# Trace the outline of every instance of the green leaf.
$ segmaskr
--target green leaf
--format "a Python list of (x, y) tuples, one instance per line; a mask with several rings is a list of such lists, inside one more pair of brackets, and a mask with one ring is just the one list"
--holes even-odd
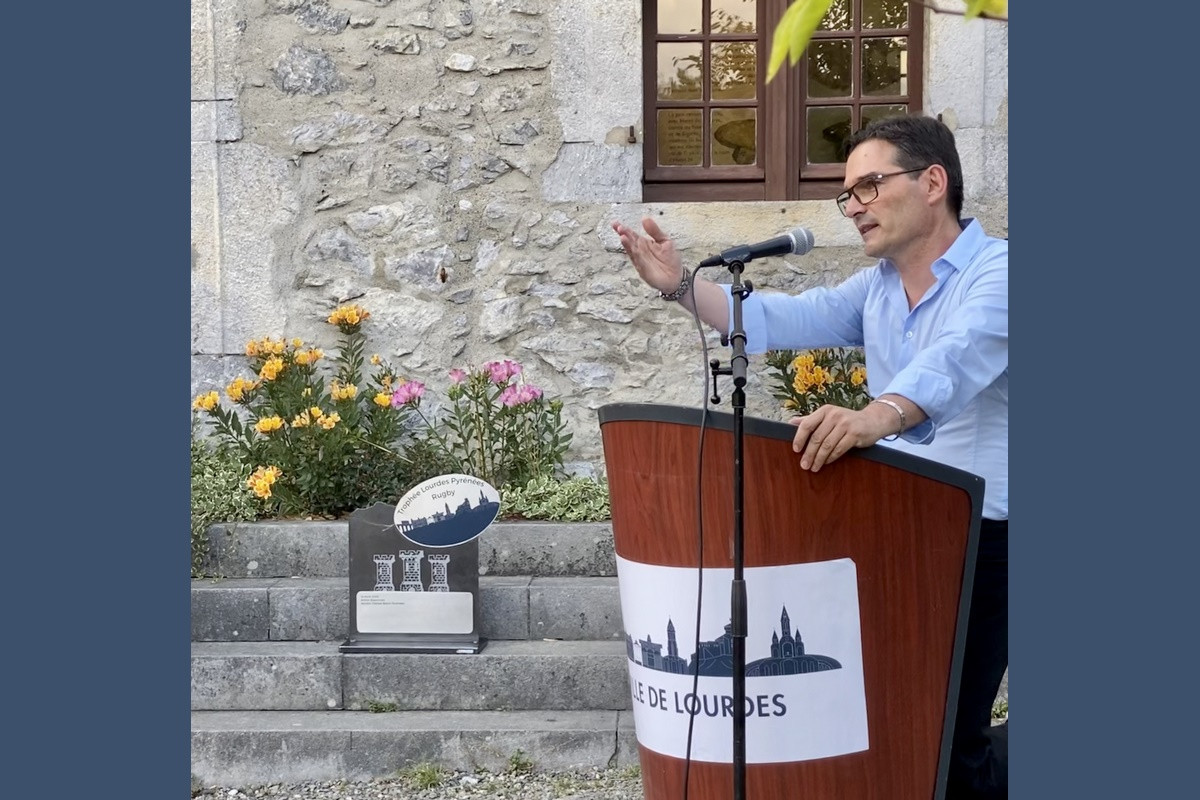
[(772, 46), (767, 72), (766, 81), (770, 82), (782, 65), (786, 55), (791, 66), (795, 66), (808, 45), (813, 33), (829, 9), (833, 0), (797, 0), (788, 7), (773, 33)]
[(999, 18), (1005, 18), (1007, 15), (1007, 0), (967, 0), (967, 7), (964, 16), (964, 20), (970, 20), (982, 14), (990, 17)]

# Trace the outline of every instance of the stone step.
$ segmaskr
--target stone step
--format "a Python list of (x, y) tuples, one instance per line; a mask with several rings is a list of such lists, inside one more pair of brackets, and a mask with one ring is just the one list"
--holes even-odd
[(434, 710), (488, 711), (623, 710), (631, 707), (625, 641), (496, 641), (488, 641), (480, 653), (469, 655), (402, 653), (372, 654), (341, 654), (338, 642), (193, 642), (191, 664), (191, 706), (194, 711), (306, 711), (391, 709), (407, 711)]
[[(209, 531), (210, 549), (200, 571), (205, 575), (232, 578), (322, 577), (346, 577), (348, 573), (348, 521), (265, 521), (214, 525)], [(480, 575), (559, 577), (584, 576), (616, 576), (611, 523), (496, 522), (479, 537)]]
[[(191, 592), (192, 641), (343, 641), (349, 636), (349, 595), (348, 578), (282, 578), (194, 579)], [(480, 576), (480, 635), (489, 640), (509, 639), (624, 640), (617, 577)]]
[(405, 711), (382, 713), (359, 711), (196, 711), (192, 712), (191, 755), (193, 775), (205, 785), (238, 786), (337, 780), (359, 781), (394, 775), (395, 771), (420, 764), (434, 764), (450, 770), (499, 772), (509, 768), (514, 758), (529, 759), (536, 771), (563, 771), (585, 768), (629, 768), (639, 764), (631, 711)]

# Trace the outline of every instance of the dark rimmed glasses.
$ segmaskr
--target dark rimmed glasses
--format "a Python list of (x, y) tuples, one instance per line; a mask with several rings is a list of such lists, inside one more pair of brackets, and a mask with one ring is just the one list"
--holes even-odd
[(924, 171), (928, 166), (920, 168), (905, 170), (889, 173), (879, 173), (867, 176), (861, 179), (848, 189), (837, 196), (836, 202), (842, 215), (846, 217), (846, 205), (852, 195), (861, 205), (866, 205), (876, 200), (879, 192), (879, 184), (885, 179), (890, 177)]

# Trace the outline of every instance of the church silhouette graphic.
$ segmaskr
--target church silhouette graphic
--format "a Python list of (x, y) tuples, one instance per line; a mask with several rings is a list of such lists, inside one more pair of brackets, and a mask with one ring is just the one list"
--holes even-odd
[(396, 520), (396, 527), (404, 537), (415, 543), (431, 547), (449, 547), (470, 541), (490, 525), (498, 512), (500, 504), (490, 500), (482, 490), (478, 499), (478, 505), (472, 506), (470, 498), (464, 498), (453, 511), (448, 503), (444, 504), (444, 511), (436, 511), (428, 516)]
[[(652, 641), (651, 636), (635, 642), (631, 635), (626, 635), (627, 658), (649, 669), (675, 674), (690, 675), (697, 674), (708, 677), (733, 677), (731, 623), (725, 626), (724, 635), (713, 641), (699, 642), (699, 653), (693, 653), (690, 660), (680, 657), (673, 620), (667, 619), (667, 653), (663, 655), (663, 645)], [(842, 668), (841, 662), (828, 656), (806, 653), (804, 644), (798, 630), (793, 634), (787, 608), (783, 606), (779, 630), (772, 633), (770, 656), (747, 662), (745, 669), (745, 677), (796, 675)], [(642, 659), (636, 658), (639, 651)]]

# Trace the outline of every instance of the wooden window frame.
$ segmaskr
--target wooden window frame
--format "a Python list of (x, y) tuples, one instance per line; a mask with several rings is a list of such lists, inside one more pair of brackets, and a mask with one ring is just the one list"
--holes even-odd
[[(919, 113), (923, 106), (925, 7), (909, 2), (908, 27), (900, 29), (862, 29), (815, 32), (813, 39), (852, 39), (852, 93), (844, 97), (810, 99), (806, 104), (808, 59), (807, 51), (794, 68), (786, 63), (769, 84), (764, 81), (773, 31), (790, 0), (757, 0), (757, 7), (756, 130), (757, 164), (752, 166), (664, 167), (657, 166), (657, 109), (673, 105), (657, 101), (657, 45), (686, 37), (657, 34), (657, 0), (642, 0), (644, 160), (643, 202), (680, 202), (832, 199), (842, 190), (844, 164), (806, 164), (804, 120), (807, 107), (851, 105), (852, 129), (858, 129), (862, 105), (907, 105), (909, 113)], [(862, 96), (861, 72), (863, 39), (908, 37), (908, 96)], [(736, 35), (713, 34), (685, 40), (702, 39), (702, 52), (707, 55), (711, 43), (742, 38)], [(856, 19), (861, 19), (862, 0), (849, 0)], [(710, 80), (705, 75), (703, 99), (708, 104)], [(719, 103), (723, 106), (746, 106), (746, 102)], [(703, 138), (707, 152), (707, 134)]]

